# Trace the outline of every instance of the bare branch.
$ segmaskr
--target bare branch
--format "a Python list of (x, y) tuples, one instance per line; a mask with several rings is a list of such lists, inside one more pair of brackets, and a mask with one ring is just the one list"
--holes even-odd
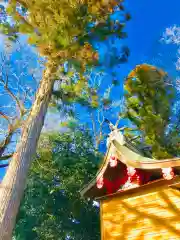
[[(27, 111), (25, 107), (25, 101), (26, 101), (28, 97), (29, 89), (24, 90), (23, 87), (21, 90), (20, 81), (20, 77), (24, 74), (20, 74), (20, 76), (17, 76), (16, 73), (12, 72), (8, 69), (9, 67), (9, 63), (7, 60), (6, 55), (1, 52), (1, 56), (0, 54), (1, 59), (0, 68), (1, 72), (0, 79), (0, 85), (1, 83), (5, 91), (11, 99), (9, 105), (10, 106), (1, 106), (0, 114), (0, 118), (4, 119), (7, 121), (8, 125), (5, 132), (3, 125), (3, 131), (1, 131), (1, 135), (3, 139), (0, 143), (0, 160), (6, 160), (12, 157), (12, 153), (10, 154), (5, 154), (6, 151), (8, 146), (12, 143), (12, 138), (15, 133), (19, 134), (18, 133), (17, 130), (21, 128), (25, 119), (23, 119)], [(14, 76), (16, 79), (17, 89), (11, 87), (10, 84), (10, 76)], [(4, 109), (9, 111), (8, 112), (12, 114), (12, 117), (5, 113)], [(20, 114), (17, 114), (17, 107), (18, 109), (18, 113)], [(19, 96), (17, 93), (18, 90)], [(20, 100), (23, 98), (23, 101)], [(12, 102), (12, 101), (16, 103), (12, 103)], [(15, 107), (16, 109), (13, 108)]]
[(92, 123), (92, 128), (94, 137), (96, 140), (96, 126), (95, 119), (92, 111), (90, 114), (90, 115)]
[[(97, 150), (100, 143), (103, 138), (104, 134), (103, 133), (103, 125), (105, 121), (105, 118), (104, 113), (102, 108), (98, 110), (97, 113), (97, 120), (99, 124), (99, 128), (97, 132), (96, 130), (95, 137), (96, 135), (95, 140), (95, 147)], [(102, 119), (101, 121), (100, 116), (101, 114)]]
[(25, 109), (23, 105), (22, 106), (21, 102), (11, 90), (9, 89), (8, 84), (8, 76), (7, 71), (5, 75), (6, 77), (6, 81), (5, 81), (1, 78), (0, 77), (0, 81), (4, 87), (4, 88), (11, 97), (16, 103), (18, 107), (20, 112), (20, 116), (22, 117), (24, 115)]
[(9, 124), (11, 124), (11, 123), (8, 116), (1, 111), (0, 112), (0, 116), (5, 119), (6, 119)]
[(24, 103), (25, 105), (25, 103), (28, 98), (28, 94), (30, 90), (31, 89), (26, 89), (24, 92), (24, 94), (22, 98), (23, 105)]
[(97, 110), (97, 119), (99, 124), (101, 124), (100, 115), (100, 110)]

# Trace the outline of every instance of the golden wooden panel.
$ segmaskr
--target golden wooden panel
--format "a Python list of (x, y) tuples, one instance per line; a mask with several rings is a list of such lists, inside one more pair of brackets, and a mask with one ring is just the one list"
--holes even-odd
[(125, 198), (123, 199), (118, 197), (107, 199), (101, 201), (101, 222), (102, 240), (119, 240), (124, 239), (131, 240), (142, 240), (159, 239), (166, 240), (180, 239), (180, 191), (169, 188), (166, 189), (149, 193), (142, 195), (134, 197)]

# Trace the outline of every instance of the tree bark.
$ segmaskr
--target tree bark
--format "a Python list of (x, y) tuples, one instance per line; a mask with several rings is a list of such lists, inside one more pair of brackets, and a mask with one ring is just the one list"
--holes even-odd
[(36, 95), (36, 98), (24, 127), (23, 128), (20, 141), (17, 146), (16, 151), (10, 163), (5, 176), (0, 185), (0, 240), (12, 240), (12, 233), (15, 223), (16, 217), (19, 207), (22, 196), (25, 188), (25, 184), (27, 176), (31, 163), (36, 152), (37, 143), (44, 123), (44, 119), (47, 111), (48, 106), (51, 96), (54, 83), (54, 74), (56, 73), (58, 66), (55, 62), (49, 60), (46, 65), (40, 85)]

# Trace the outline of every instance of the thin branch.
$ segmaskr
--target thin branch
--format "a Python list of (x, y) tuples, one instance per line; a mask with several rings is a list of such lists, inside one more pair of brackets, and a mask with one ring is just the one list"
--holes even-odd
[(92, 111), (90, 114), (90, 115), (92, 123), (93, 134), (95, 139), (96, 139), (96, 126), (94, 116)]
[[(99, 130), (96, 134), (96, 149), (97, 149), (103, 137), (103, 125), (105, 121), (104, 112), (103, 114), (103, 109), (99, 109), (101, 110), (98, 110), (98, 116)], [(100, 112), (102, 115), (102, 120), (100, 120)]]
[(10, 159), (13, 155), (15, 153), (11, 153), (11, 154), (1, 156), (0, 159), (0, 161), (2, 161)]
[(28, 97), (28, 92), (29, 94), (30, 89), (26, 89), (24, 92), (23, 100), (22, 101), (24, 105)]
[(0, 112), (0, 116), (8, 121), (9, 124), (11, 124), (11, 123), (8, 116), (1, 111)]
[(102, 110), (97, 110), (97, 119), (99, 124), (101, 124), (100, 115), (100, 111)]
[(8, 75), (6, 72), (5, 76), (6, 74), (6, 81), (5, 81), (1, 78), (0, 77), (0, 81), (3, 85), (5, 90), (8, 92), (9, 96), (11, 96), (11, 97), (16, 103), (18, 107), (20, 112), (20, 114), (21, 118), (24, 114), (24, 112), (25, 110), (20, 101), (15, 95), (9, 88), (7, 84), (8, 84)]
[(0, 142), (0, 158), (2, 156), (8, 144), (11, 142), (12, 136), (14, 132), (13, 130), (10, 130), (5, 138), (2, 142), (1, 144)]

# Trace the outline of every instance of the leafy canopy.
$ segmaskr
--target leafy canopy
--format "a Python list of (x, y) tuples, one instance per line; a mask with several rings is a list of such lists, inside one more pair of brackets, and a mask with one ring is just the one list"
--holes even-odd
[[(92, 46), (93, 41), (103, 41), (112, 36), (116, 36), (119, 40), (127, 37), (123, 30), (126, 23), (130, 18), (130, 14), (126, 13), (123, 5), (123, 1), (111, 0), (106, 1), (98, 0), (40, 0), (36, 1), (32, 0), (11, 0), (8, 5), (7, 10), (8, 14), (13, 17), (16, 29), (16, 32), (22, 33), (28, 35), (28, 42), (36, 47), (41, 55), (46, 57), (47, 60), (50, 60), (60, 67), (56, 75), (57, 79), (63, 71), (63, 63), (67, 61), (70, 69), (68, 78), (72, 79), (76, 71), (79, 73), (78, 80), (67, 82), (61, 82), (61, 92), (55, 92), (56, 96), (62, 99), (62, 101), (68, 101), (72, 102), (75, 97), (80, 103), (85, 102), (83, 96), (91, 96), (91, 106), (97, 107), (98, 101), (97, 93), (88, 88), (86, 79), (83, 74), (87, 66), (97, 66), (99, 57), (98, 53)], [(113, 19), (111, 16), (114, 12), (118, 13), (119, 17)]]
[(167, 74), (162, 70), (150, 65), (146, 64), (142, 64), (137, 66), (128, 76), (125, 83), (126, 110), (125, 117), (129, 119), (137, 129), (141, 137), (141, 141), (137, 143), (143, 145), (143, 141), (146, 145), (146, 150), (151, 152), (152, 156), (158, 158), (167, 158), (173, 155), (172, 149), (168, 145), (169, 138), (167, 133), (168, 127), (171, 122), (172, 107), (175, 94), (175, 91), (171, 82)]
[[(122, 1), (111, 0), (107, 1), (93, 0), (41, 0), (37, 1), (31, 0), (11, 0), (7, 9), (8, 13), (13, 16), (18, 28), (18, 31), (29, 35), (28, 39), (29, 43), (37, 46), (40, 53), (49, 58), (58, 59), (61, 63), (67, 60), (73, 62), (78, 60), (82, 66), (98, 59), (98, 54), (92, 50), (92, 46), (88, 43), (90, 39), (95, 37), (101, 40), (103, 40), (110, 35), (117, 33), (121, 37), (121, 33), (125, 23), (129, 19), (129, 15), (125, 13), (121, 3)], [(122, 22), (110, 20), (110, 16), (115, 10), (122, 11), (124, 16)]]

